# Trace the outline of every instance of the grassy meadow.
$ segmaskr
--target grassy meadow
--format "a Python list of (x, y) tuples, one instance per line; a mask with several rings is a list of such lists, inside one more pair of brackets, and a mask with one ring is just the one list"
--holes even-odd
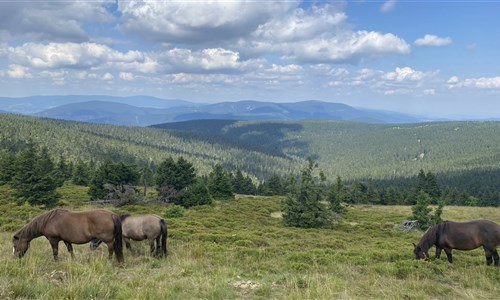
[[(403, 233), (398, 225), (411, 214), (409, 206), (349, 206), (347, 215), (330, 229), (305, 229), (284, 227), (280, 221), (280, 197), (241, 197), (237, 200), (177, 211), (178, 217), (167, 217), (169, 231), (168, 248), (169, 254), (166, 259), (150, 258), (146, 242), (133, 242), (134, 253), (125, 250), (125, 265), (119, 269), (115, 260), (108, 261), (106, 246), (102, 246), (96, 251), (90, 251), (88, 245), (75, 245), (75, 257), (73, 261), (60, 242), (60, 260), (54, 263), (48, 241), (44, 237), (33, 240), (26, 256), (21, 260), (12, 258), (11, 239), (16, 227), (40, 211), (25, 206), (15, 207), (3, 202), (0, 219), (0, 299), (438, 299), (496, 299), (500, 292), (500, 268), (487, 267), (482, 249), (467, 252), (454, 250), (455, 263), (449, 264), (443, 254), (442, 260), (414, 261), (411, 242), (418, 242), (422, 232)], [(457, 220), (487, 218), (500, 223), (500, 208), (444, 207), (444, 219)], [(119, 212), (140, 213), (152, 212), (165, 216), (173, 216), (173, 209), (160, 206), (143, 207), (133, 206), (121, 208)]]

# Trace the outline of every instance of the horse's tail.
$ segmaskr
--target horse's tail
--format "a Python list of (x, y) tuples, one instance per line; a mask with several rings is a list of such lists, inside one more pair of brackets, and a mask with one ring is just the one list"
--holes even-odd
[(166, 256), (167, 254), (167, 227), (166, 223), (164, 219), (162, 219), (160, 220), (161, 238), (161, 247), (163, 256)]
[(119, 263), (123, 263), (124, 260), (123, 255), (123, 251), (122, 230), (122, 225), (120, 217), (117, 215), (113, 215), (114, 229), (114, 237), (113, 248), (117, 259)]

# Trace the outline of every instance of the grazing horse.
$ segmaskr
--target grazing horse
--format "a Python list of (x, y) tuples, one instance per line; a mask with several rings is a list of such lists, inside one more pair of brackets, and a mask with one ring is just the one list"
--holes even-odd
[[(165, 220), (159, 216), (151, 214), (146, 215), (139, 215), (135, 216), (127, 215), (120, 215), (122, 226), (123, 239), (124, 239), (127, 249), (131, 250), (130, 240), (140, 241), (148, 239), (150, 247), (150, 251), (151, 255), (160, 254), (166, 257), (167, 253), (167, 228)], [(101, 241), (97, 240), (92, 240), (90, 247), (91, 249), (95, 249), (100, 245)], [(156, 248), (155, 245), (155, 240), (156, 242)]]
[(416, 259), (428, 259), (429, 255), (428, 251), (432, 246), (436, 246), (436, 258), (440, 258), (441, 251), (444, 250), (450, 263), (453, 261), (452, 254), (452, 249), (463, 250), (472, 250), (482, 246), (485, 252), (486, 260), (487, 265), (491, 265), (494, 260), (494, 266), (499, 266), (499, 255), (496, 248), (500, 243), (500, 225), (488, 220), (477, 220), (461, 223), (448, 221), (438, 224), (428, 229), (416, 246), (414, 243), (414, 252)]
[(73, 212), (63, 209), (55, 209), (36, 217), (30, 222), (20, 229), (13, 237), (13, 253), (16, 257), (20, 258), (24, 256), (29, 247), (30, 242), (35, 238), (42, 236), (46, 237), (51, 245), (54, 259), (58, 260), (58, 246), (61, 239), (65, 244), (69, 253), (74, 257), (72, 244), (83, 244), (95, 239), (100, 239), (108, 245), (109, 257), (111, 259), (114, 252), (119, 263), (123, 263), (122, 238), (122, 230), (120, 217), (114, 213), (104, 210), (95, 210), (89, 211)]

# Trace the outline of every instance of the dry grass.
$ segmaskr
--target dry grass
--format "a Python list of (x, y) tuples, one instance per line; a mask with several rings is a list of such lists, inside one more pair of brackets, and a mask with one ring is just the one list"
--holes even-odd
[[(280, 218), (275, 214), (280, 208), (280, 198), (243, 198), (230, 202), (219, 202), (211, 206), (198, 207), (186, 211), (183, 217), (168, 219), (170, 237), (168, 259), (149, 258), (147, 243), (134, 242), (135, 253), (126, 252), (124, 268), (117, 267), (115, 261), (108, 261), (106, 247), (94, 252), (90, 251), (87, 244), (75, 246), (76, 259), (72, 261), (61, 242), (59, 263), (52, 261), (50, 246), (44, 238), (35, 239), (26, 257), (18, 261), (11, 256), (11, 232), (0, 232), (0, 299), (7, 299), (213, 299), (489, 299), (493, 299), (499, 296), (500, 268), (486, 267), (482, 250), (466, 252), (454, 251), (455, 262), (449, 265), (445, 260), (415, 261), (412, 256), (412, 242), (418, 241), (422, 232), (402, 233), (397, 226), (411, 214), (410, 208), (402, 206), (355, 206), (350, 208), (346, 217), (331, 229), (303, 229), (282, 227)], [(487, 218), (500, 223), (500, 208), (445, 207), (443, 219), (460, 220)], [(161, 214), (165, 207), (150, 207), (150, 211)], [(130, 207), (131, 212), (144, 212), (144, 208)]]

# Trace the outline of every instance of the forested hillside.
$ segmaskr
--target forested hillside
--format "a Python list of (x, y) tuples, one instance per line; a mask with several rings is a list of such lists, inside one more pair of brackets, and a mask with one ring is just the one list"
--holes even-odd
[(54, 157), (65, 156), (68, 160), (99, 161), (108, 159), (142, 166), (150, 162), (156, 164), (168, 156), (178, 157), (182, 156), (192, 163), (200, 174), (206, 174), (217, 162), (230, 171), (239, 169), (257, 179), (265, 179), (274, 174), (285, 176), (298, 172), (305, 163), (305, 159), (310, 156), (318, 162), (320, 168), (331, 182), (338, 176), (348, 182), (360, 180), (386, 185), (409, 185), (421, 169), (435, 173), (440, 184), (446, 187), (454, 187), (474, 192), (495, 189), (500, 179), (500, 122), (452, 122), (396, 125), (378, 124), (366, 124), (336, 121), (296, 121), (290, 122), (207, 120), (165, 124), (150, 128), (110, 126), (0, 114), (0, 149), (15, 149), (30, 139), (46, 147)]
[(178, 157), (182, 156), (193, 164), (200, 174), (207, 174), (215, 164), (219, 163), (229, 170), (240, 169), (261, 178), (273, 173), (284, 174), (300, 168), (303, 160), (296, 158), (274, 156), (263, 152), (251, 151), (236, 147), (232, 147), (212, 141), (202, 141), (182, 138), (171, 134), (164, 130), (149, 128), (111, 126), (22, 116), (6, 114), (0, 114), (0, 153), (4, 150), (15, 150), (21, 148), (30, 140), (48, 149), (50, 154), (55, 158), (62, 156), (69, 161), (92, 161), (96, 162), (106, 160), (117, 161), (140, 166), (152, 163), (157, 164), (168, 156)]
[(299, 157), (304, 158), (310, 155), (319, 162), (321, 168), (330, 179), (340, 176), (348, 181), (359, 180), (374, 180), (377, 184), (406, 186), (411, 185), (420, 169), (437, 173), (438, 181), (445, 187), (456, 188), (474, 193), (494, 190), (500, 179), (500, 140), (497, 136), (500, 131), (500, 122), (449, 122), (390, 125), (386, 124), (370, 124), (336, 121), (266, 122), (203, 121), (188, 122), (157, 125), (156, 127), (172, 130), (177, 136), (191, 140), (204, 141), (232, 146), (238, 146), (282, 157)]

